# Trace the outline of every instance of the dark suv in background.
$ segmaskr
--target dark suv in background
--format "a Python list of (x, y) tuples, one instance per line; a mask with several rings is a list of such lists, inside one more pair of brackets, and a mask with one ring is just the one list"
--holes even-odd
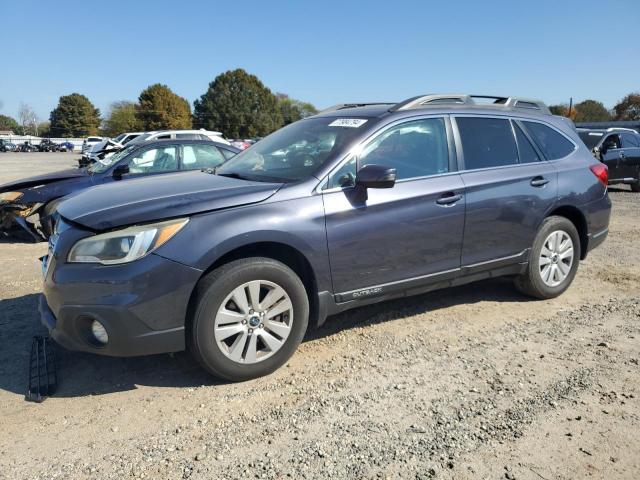
[(510, 276), (521, 291), (539, 300), (558, 296), (570, 286), (581, 260), (607, 236), (611, 204), (607, 192), (607, 167), (595, 159), (566, 118), (552, 116), (542, 102), (514, 98), (459, 95), (425, 95), (396, 104), (340, 105), (292, 124), (268, 136), (213, 171), (176, 174), (108, 184), (80, 192), (59, 203), (48, 255), (43, 261), (44, 293), (40, 303), (41, 318), (55, 340), (71, 349), (120, 356), (177, 351), (187, 347), (209, 372), (234, 381), (271, 373), (293, 354), (310, 324), (322, 324), (327, 316), (361, 305), (498, 276)]
[(577, 128), (580, 137), (586, 145), (600, 161), (607, 165), (609, 172), (609, 184), (629, 184), (633, 192), (640, 192), (640, 134), (633, 129), (617, 128), (599, 129)]

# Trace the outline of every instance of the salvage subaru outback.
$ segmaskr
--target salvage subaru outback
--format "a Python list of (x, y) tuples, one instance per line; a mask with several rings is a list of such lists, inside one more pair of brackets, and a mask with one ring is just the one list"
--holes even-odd
[(43, 260), (44, 294), (40, 302), (41, 319), (57, 342), (71, 349), (116, 356), (128, 356), (190, 350), (208, 372), (235, 381), (266, 375), (281, 366), (295, 351), (309, 326), (322, 324), (328, 316), (361, 305), (498, 276), (509, 276), (524, 294), (541, 299), (554, 298), (569, 288), (581, 260), (607, 236), (611, 205), (607, 191), (607, 167), (593, 157), (567, 119), (553, 116), (542, 102), (511, 97), (481, 97), (465, 95), (425, 95), (396, 104), (342, 104), (278, 130), (214, 170), (158, 176), (100, 186), (74, 194), (58, 206), (48, 255)]

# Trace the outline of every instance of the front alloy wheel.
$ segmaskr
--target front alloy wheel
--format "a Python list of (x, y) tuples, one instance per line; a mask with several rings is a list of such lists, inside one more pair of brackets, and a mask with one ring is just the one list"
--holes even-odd
[(298, 275), (286, 265), (274, 259), (259, 257), (253, 257), (233, 261), (223, 265), (204, 276), (196, 288), (192, 311), (187, 326), (187, 340), (189, 349), (206, 370), (219, 377), (234, 381), (246, 380), (269, 374), (286, 362), (294, 354), (306, 331), (309, 313), (309, 302), (305, 287)]
[(284, 289), (276, 283), (264, 280), (255, 280), (243, 284), (234, 289), (223, 301), (217, 313), (214, 328), (214, 336), (218, 346), (223, 354), (235, 362), (249, 364), (266, 360), (278, 351), (286, 341), (291, 331), (294, 319), (291, 299)]

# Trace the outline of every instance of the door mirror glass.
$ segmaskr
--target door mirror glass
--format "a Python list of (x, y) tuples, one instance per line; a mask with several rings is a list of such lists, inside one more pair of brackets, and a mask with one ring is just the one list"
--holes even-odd
[(356, 176), (356, 185), (366, 188), (391, 188), (395, 185), (396, 177), (396, 169), (374, 164), (368, 164), (359, 169)]
[(117, 179), (121, 179), (123, 175), (128, 174), (130, 170), (128, 164), (122, 164), (117, 166), (116, 166), (113, 172), (113, 177)]

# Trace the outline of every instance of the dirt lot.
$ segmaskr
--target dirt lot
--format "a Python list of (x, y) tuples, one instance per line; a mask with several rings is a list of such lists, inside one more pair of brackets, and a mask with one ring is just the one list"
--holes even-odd
[[(578, 478), (640, 478), (640, 226), (640, 196), (623, 187), (611, 191), (614, 207), (609, 239), (582, 263), (573, 286), (562, 297), (549, 301), (532, 301), (518, 294), (508, 281), (490, 281), (359, 309), (330, 319), (324, 327), (311, 333), (288, 365), (271, 376), (240, 384), (219, 383), (202, 372), (186, 353), (135, 359), (113, 359), (58, 350), (61, 379), (59, 394), (39, 405), (23, 401), (30, 337), (40, 331), (36, 303), (41, 284), (37, 257), (44, 253), (45, 245), (0, 243), (0, 478), (317, 478), (574, 479)], [(78, 154), (0, 154), (0, 181), (70, 165)]]

